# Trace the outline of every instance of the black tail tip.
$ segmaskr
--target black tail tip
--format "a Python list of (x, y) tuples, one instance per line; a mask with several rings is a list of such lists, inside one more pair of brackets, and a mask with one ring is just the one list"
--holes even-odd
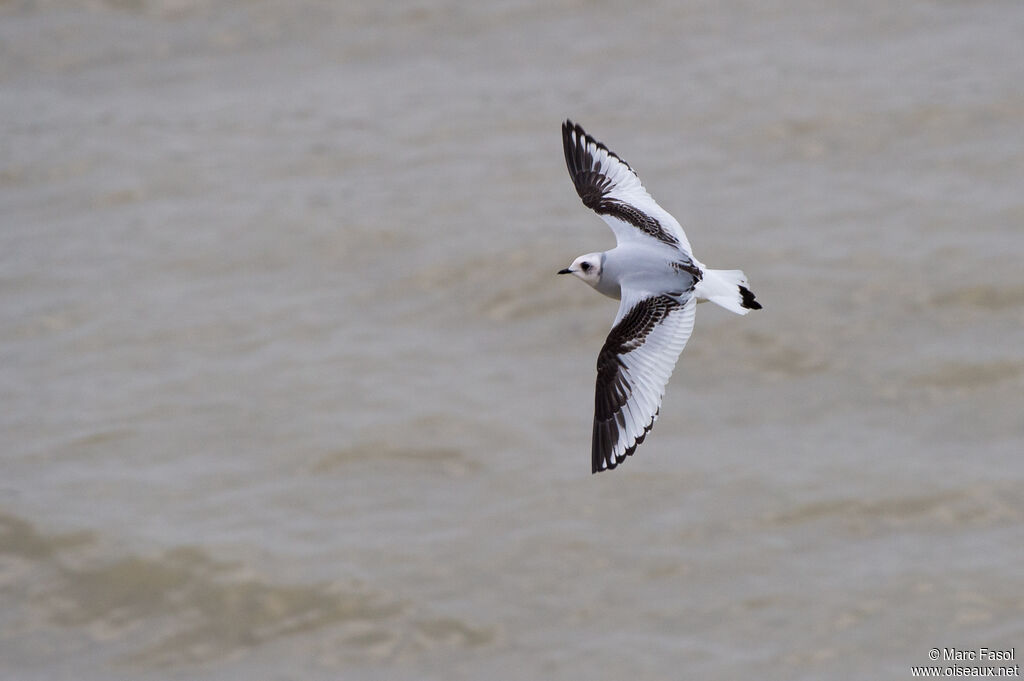
[(762, 309), (762, 305), (755, 300), (755, 295), (750, 290), (743, 286), (739, 286), (739, 290), (741, 295), (741, 306), (747, 309)]

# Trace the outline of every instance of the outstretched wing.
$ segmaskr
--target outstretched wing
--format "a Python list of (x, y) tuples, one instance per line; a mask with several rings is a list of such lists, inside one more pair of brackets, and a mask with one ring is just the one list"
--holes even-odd
[(688, 240), (678, 221), (658, 205), (645, 189), (634, 171), (628, 164), (570, 120), (566, 120), (562, 126), (563, 145), (567, 167), (576, 189), (584, 204), (599, 214), (610, 225), (619, 243), (636, 238), (651, 238), (679, 248), (687, 254), (691, 252)]
[(592, 449), (592, 473), (614, 468), (632, 454), (653, 426), (658, 414), (665, 389), (678, 358), (691, 334), (695, 317), (696, 299), (692, 292), (682, 299), (667, 295), (644, 296), (624, 290), (617, 318), (598, 357)]

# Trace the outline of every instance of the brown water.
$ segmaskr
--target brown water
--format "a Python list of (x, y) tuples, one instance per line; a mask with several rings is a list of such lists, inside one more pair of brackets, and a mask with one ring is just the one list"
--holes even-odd
[[(906, 679), (934, 647), (1024, 649), (1024, 10), (1021, 2), (663, 2), (641, 7), (588, 2), (370, 3), (133, 1), (79, 3), (12, 1), (0, 4), (0, 667), (2, 679)], [(626, 465), (610, 474), (588, 473), (594, 362), (616, 304), (553, 274), (579, 254), (611, 246), (611, 232), (578, 202), (563, 166), (558, 124), (569, 115), (635, 166), (656, 198), (682, 221), (700, 259), (719, 268), (743, 267), (766, 309), (743, 319), (703, 305), (653, 434)]]

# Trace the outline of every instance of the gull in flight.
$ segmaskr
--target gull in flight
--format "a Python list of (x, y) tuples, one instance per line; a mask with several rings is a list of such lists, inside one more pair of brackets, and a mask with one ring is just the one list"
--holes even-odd
[(599, 214), (615, 234), (617, 246), (610, 251), (584, 254), (558, 273), (574, 275), (604, 295), (621, 301), (611, 330), (598, 356), (592, 447), (592, 473), (615, 468), (636, 450), (657, 419), (665, 389), (679, 356), (692, 333), (697, 302), (710, 301), (741, 316), (760, 308), (742, 270), (711, 270), (695, 258), (681, 225), (648, 194), (634, 170), (621, 158), (568, 119), (561, 126), (566, 163), (577, 192), (585, 205)]

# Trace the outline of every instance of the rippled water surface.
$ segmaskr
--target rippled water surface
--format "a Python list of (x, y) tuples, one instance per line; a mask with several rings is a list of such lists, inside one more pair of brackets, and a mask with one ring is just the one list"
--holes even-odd
[[(905, 679), (933, 647), (1024, 649), (1024, 55), (1024, 5), (1014, 1), (653, 3), (640, 7), (598, 2), (393, 3), (132, 1), (76, 3), (16, 0), (0, 4), (0, 671), (2, 679)], [(701, 305), (695, 331), (671, 382), (657, 427), (634, 457), (614, 473), (589, 475), (594, 361), (617, 305), (554, 273), (579, 254), (612, 246), (611, 232), (578, 201), (564, 168), (558, 126), (569, 115), (636, 167), (654, 197), (681, 220), (702, 262), (746, 271), (765, 310), (741, 318)]]

